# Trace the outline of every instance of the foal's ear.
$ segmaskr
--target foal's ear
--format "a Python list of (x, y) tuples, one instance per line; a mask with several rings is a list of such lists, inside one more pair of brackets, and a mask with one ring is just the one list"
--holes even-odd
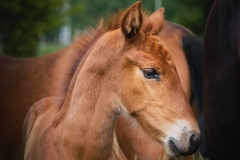
[(164, 17), (164, 8), (161, 8), (149, 16), (149, 20), (148, 27), (147, 26), (146, 30), (156, 34), (156, 35), (161, 31), (163, 27)]
[(130, 7), (129, 7), (123, 16), (123, 21), (122, 19), (121, 27), (122, 31), (126, 38), (130, 38), (134, 36), (138, 33), (140, 28), (142, 24), (142, 15), (140, 7), (141, 7), (141, 3), (140, 1), (135, 3)]

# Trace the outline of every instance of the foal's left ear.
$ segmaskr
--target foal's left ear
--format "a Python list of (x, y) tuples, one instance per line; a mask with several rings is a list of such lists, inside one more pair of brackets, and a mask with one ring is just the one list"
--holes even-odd
[(141, 3), (140, 1), (135, 3), (130, 7), (128, 8), (123, 17), (122, 24), (121, 22), (121, 27), (122, 31), (126, 38), (130, 38), (134, 36), (138, 33), (140, 28), (142, 24), (142, 15), (140, 7), (141, 7)]
[(164, 8), (161, 8), (149, 16), (149, 21), (148, 28), (145, 28), (149, 31), (156, 34), (156, 35), (161, 31), (163, 27), (164, 17)]

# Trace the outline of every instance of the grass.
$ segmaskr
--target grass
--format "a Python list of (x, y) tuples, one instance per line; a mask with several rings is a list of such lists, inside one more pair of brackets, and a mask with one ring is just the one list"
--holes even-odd
[(41, 56), (52, 53), (53, 52), (59, 51), (60, 50), (65, 47), (66, 47), (66, 46), (59, 44), (44, 44), (46, 45), (41, 44), (41, 46), (40, 44), (37, 52), (37, 56)]

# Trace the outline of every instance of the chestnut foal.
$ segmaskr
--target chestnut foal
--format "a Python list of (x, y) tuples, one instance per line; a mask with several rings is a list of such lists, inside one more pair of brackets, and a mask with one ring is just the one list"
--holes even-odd
[(163, 9), (159, 10), (146, 19), (143, 19), (141, 9), (140, 11), (141, 2), (138, 2), (129, 7), (122, 17), (121, 27), (115, 30), (103, 31), (100, 26), (97, 32), (99, 34), (93, 43), (87, 45), (86, 51), (88, 55), (85, 62), (79, 64), (71, 82), (65, 97), (49, 97), (36, 102), (30, 109), (24, 123), (25, 151), (24, 159), (117, 159), (126, 159), (122, 154), (115, 139), (114, 129), (118, 115), (122, 115), (134, 119), (140, 124), (147, 134), (157, 141), (163, 144), (168, 155), (172, 157), (177, 157), (183, 155), (189, 155), (195, 152), (200, 144), (200, 135), (198, 125), (181, 85), (173, 60), (167, 50), (165, 45), (157, 35), (161, 29), (163, 24)]

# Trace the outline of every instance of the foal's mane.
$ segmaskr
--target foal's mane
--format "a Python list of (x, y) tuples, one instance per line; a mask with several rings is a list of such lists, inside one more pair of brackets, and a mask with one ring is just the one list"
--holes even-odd
[(66, 97), (71, 96), (73, 88), (74, 88), (77, 77), (83, 65), (89, 54), (89, 50), (103, 34), (107, 32), (107, 30), (103, 28), (103, 22), (104, 21), (100, 20), (97, 28), (95, 29), (89, 26), (89, 30), (76, 37), (72, 43), (68, 48), (70, 48), (70, 52), (74, 52), (73, 54), (69, 54), (71, 63), (71, 66), (67, 66), (69, 67), (67, 72), (64, 78), (64, 81), (63, 88), (61, 88), (61, 91), (64, 96), (65, 101), (62, 101), (62, 105), (60, 105), (58, 109), (60, 111), (52, 125), (56, 127), (61, 121), (64, 118), (67, 108), (68, 105), (64, 105), (69, 103), (69, 99)]
[(84, 62), (88, 56), (88, 51), (92, 46), (106, 31), (107, 30), (103, 28), (103, 20), (100, 20), (97, 28), (89, 27), (88, 31), (86, 31), (77, 36), (69, 47), (72, 47), (75, 53), (71, 58), (70, 56), (71, 64), (72, 64), (69, 69), (68, 73), (66, 74), (64, 87), (62, 91), (64, 94), (65, 96), (70, 88), (72, 82), (76, 80), (77, 74), (75, 73), (78, 73), (80, 69)]

